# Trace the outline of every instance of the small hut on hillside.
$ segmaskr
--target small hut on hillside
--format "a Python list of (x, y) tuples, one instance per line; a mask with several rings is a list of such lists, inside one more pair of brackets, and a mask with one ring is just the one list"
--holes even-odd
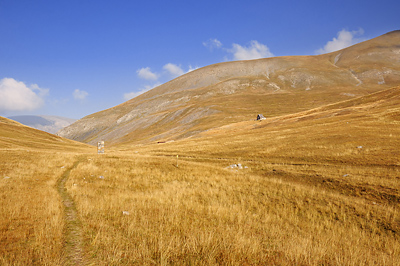
[(262, 114), (258, 114), (257, 116), (257, 120), (265, 120), (266, 119)]

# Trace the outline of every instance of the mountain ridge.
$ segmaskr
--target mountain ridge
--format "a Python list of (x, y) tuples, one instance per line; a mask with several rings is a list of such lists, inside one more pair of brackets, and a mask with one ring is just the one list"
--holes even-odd
[(0, 149), (5, 150), (24, 150), (28, 151), (33, 150), (40, 150), (42, 151), (47, 150), (51, 152), (60, 151), (88, 151), (91, 146), (72, 140), (66, 139), (47, 132), (30, 127), (16, 121), (0, 116)]
[(143, 143), (160, 140), (174, 140), (184, 138), (218, 126), (250, 119), (260, 113), (270, 117), (302, 111), (387, 89), (400, 84), (400, 31), (395, 31), (332, 53), (313, 56), (287, 56), (241, 61), (218, 63), (195, 70), (159, 86), (145, 93), (114, 107), (85, 117), (60, 131), (58, 135), (91, 144), (103, 139), (111, 144), (126, 142)]
[(64, 117), (57, 116), (41, 115), (19, 115), (17, 116), (11, 116), (7, 118), (13, 120), (30, 127), (50, 133), (55, 134), (63, 128), (78, 120)]

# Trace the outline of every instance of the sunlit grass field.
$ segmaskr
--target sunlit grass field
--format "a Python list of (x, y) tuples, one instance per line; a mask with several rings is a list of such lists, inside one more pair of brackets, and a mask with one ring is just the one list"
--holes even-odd
[[(94, 261), (102, 265), (138, 264), (143, 265), (258, 265), (262, 264), (305, 265), (331, 264), (336, 265), (396, 265), (400, 250), (398, 234), (399, 226), (398, 200), (380, 200), (372, 193), (373, 200), (368, 197), (354, 195), (337, 187), (329, 187), (329, 183), (340, 182), (343, 173), (359, 176), (372, 174), (371, 170), (355, 166), (351, 167), (325, 168), (320, 166), (298, 167), (291, 166), (285, 172), (285, 165), (255, 164), (242, 159), (245, 169), (225, 169), (220, 162), (198, 163), (194, 159), (179, 161), (177, 168), (175, 158), (115, 153), (111, 155), (91, 157), (81, 163), (72, 172), (67, 186), (76, 201)], [(387, 179), (395, 178), (400, 172), (387, 170), (385, 174)], [(304, 180), (307, 175), (320, 177), (320, 181)], [(399, 197), (396, 188), (392, 196)], [(390, 180), (398, 185), (398, 180)], [(324, 179), (328, 184), (323, 186)]]
[(66, 190), (73, 199), (83, 237), (81, 251), (85, 258), (81, 264), (94, 265), (398, 265), (400, 254), (400, 112), (398, 91), (389, 91), (376, 101), (370, 98), (361, 99), (359, 104), (346, 103), (297, 114), (260, 121), (247, 121), (204, 132), (196, 137), (180, 141), (143, 145), (126, 144), (106, 148), (105, 154), (96, 154), (96, 148), (61, 146), (50, 149), (38, 148), (27, 150), (6, 145), (0, 146), (0, 265), (72, 265), (65, 234), (68, 230), (57, 182), (66, 176)]
[(57, 179), (63, 172), (63, 167), (68, 167), (72, 162), (71, 158), (63, 154), (46, 153), (42, 151), (12, 150), (0, 150), (0, 261), (0, 265), (61, 265), (62, 260), (63, 232), (63, 213), (60, 198), (55, 187)]

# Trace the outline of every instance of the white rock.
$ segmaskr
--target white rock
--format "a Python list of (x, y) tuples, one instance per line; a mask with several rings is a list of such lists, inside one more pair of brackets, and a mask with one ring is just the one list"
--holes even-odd
[(122, 214), (125, 215), (129, 215), (131, 214), (127, 211), (123, 211)]
[(237, 164), (233, 164), (225, 168), (231, 169), (235, 168), (242, 169), (248, 169), (248, 167), (246, 166), (241, 166), (243, 165), (239, 163)]

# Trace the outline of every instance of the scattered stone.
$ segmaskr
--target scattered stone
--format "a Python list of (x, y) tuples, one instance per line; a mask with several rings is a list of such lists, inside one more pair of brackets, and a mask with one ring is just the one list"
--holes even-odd
[(127, 211), (123, 211), (122, 214), (125, 215), (129, 215), (131, 214)]
[(104, 176), (99, 176), (100, 179), (104, 179)]
[(350, 97), (354, 97), (357, 95), (350, 93), (341, 93), (341, 95)]
[(12, 177), (6, 176), (5, 175), (4, 179), (10, 179)]
[(233, 164), (225, 168), (232, 169), (248, 169), (248, 167), (246, 166), (241, 166), (243, 165), (239, 163), (237, 164)]
[(343, 177), (348, 177), (349, 175), (350, 174), (347, 174), (343, 175)]
[(356, 148), (361, 149), (363, 148), (363, 146), (359, 146)]
[(61, 167), (62, 169), (66, 167), (64, 166)]

